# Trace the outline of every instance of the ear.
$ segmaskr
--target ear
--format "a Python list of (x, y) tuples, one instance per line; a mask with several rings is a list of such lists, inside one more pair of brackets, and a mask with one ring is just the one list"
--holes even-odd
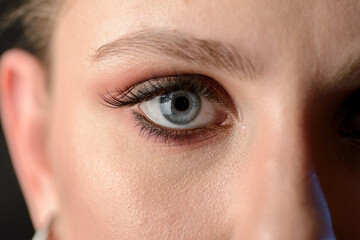
[(0, 95), (1, 117), (4, 130), (13, 164), (26, 200), (28, 205), (31, 217), (36, 228), (44, 225), (50, 216), (56, 209), (54, 183), (49, 160), (46, 151), (48, 108), (48, 93), (46, 89), (46, 72), (43, 66), (38, 59), (26, 52), (21, 50), (9, 50), (1, 57), (0, 64)]

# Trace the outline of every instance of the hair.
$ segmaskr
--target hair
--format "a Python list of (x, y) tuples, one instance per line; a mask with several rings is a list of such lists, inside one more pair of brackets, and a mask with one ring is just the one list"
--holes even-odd
[(0, 33), (4, 34), (14, 28), (19, 28), (20, 30), (19, 34), (13, 42), (11, 48), (21, 48), (26, 50), (36, 56), (46, 65), (48, 64), (50, 52), (50, 47), (53, 30), (58, 12), (58, 6), (59, 0), (22, 0), (19, 5), (5, 13), (3, 19), (1, 19), (0, 28)]

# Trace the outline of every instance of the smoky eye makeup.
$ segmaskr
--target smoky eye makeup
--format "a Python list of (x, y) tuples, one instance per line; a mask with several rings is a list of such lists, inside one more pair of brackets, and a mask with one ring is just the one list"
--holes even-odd
[(166, 76), (157, 77), (142, 81), (131, 86), (126, 89), (117, 89), (100, 93), (101, 103), (108, 108), (115, 109), (130, 108), (134, 125), (138, 130), (138, 136), (148, 140), (152, 139), (157, 143), (162, 143), (171, 146), (182, 146), (186, 144), (194, 144), (214, 137), (227, 130), (232, 127), (237, 114), (232, 99), (224, 88), (216, 81), (208, 76), (196, 74), (178, 74)]

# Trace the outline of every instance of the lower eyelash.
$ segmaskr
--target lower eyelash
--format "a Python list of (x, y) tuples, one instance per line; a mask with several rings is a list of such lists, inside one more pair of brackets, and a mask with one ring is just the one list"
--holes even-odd
[(208, 139), (216, 135), (220, 127), (216, 126), (198, 129), (184, 130), (180, 130), (166, 129), (162, 127), (159, 127), (154, 124), (150, 123), (144, 116), (137, 112), (133, 110), (133, 114), (137, 123), (135, 126), (140, 128), (139, 137), (147, 137), (147, 140), (152, 139), (157, 142), (159, 138), (162, 140), (163, 144), (172, 145), (172, 144), (180, 146), (187, 144), (191, 145), (191, 144)]

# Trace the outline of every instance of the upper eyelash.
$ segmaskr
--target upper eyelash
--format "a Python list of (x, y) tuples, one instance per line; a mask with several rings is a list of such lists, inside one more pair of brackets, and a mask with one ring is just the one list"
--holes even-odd
[(213, 99), (217, 102), (222, 102), (219, 97), (219, 95), (214, 88), (220, 88), (214, 80), (204, 75), (187, 74), (185, 75), (177, 75), (155, 78), (138, 83), (125, 90), (117, 89), (112, 93), (108, 92), (104, 94), (100, 94), (100, 96), (108, 107), (115, 108), (120, 108), (126, 106), (132, 106), (141, 102), (151, 100), (157, 96), (166, 94), (178, 90), (186, 90), (191, 91), (209, 99)]

